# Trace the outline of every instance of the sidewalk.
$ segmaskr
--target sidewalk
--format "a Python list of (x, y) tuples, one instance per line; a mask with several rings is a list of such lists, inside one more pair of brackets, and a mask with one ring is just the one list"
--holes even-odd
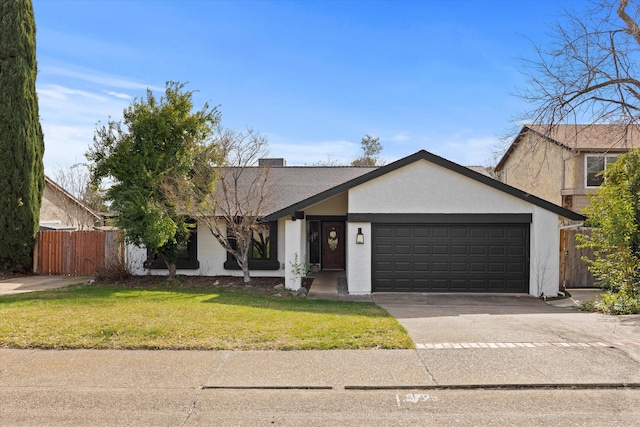
[(9, 295), (27, 292), (52, 289), (77, 284), (84, 283), (92, 279), (91, 277), (75, 276), (68, 276), (30, 275), (0, 280), (0, 296), (5, 295)]
[[(123, 388), (146, 389), (152, 388), (301, 389), (383, 389), (496, 388), (572, 387), (576, 388), (629, 387), (640, 388), (640, 371), (638, 363), (613, 348), (570, 349), (564, 348), (483, 348), (459, 350), (376, 350), (296, 351), (286, 352), (264, 351), (159, 351), (113, 350), (28, 350), (0, 349), (0, 390), (36, 387), (79, 388)], [(466, 367), (456, 363), (453, 353), (466, 356)]]

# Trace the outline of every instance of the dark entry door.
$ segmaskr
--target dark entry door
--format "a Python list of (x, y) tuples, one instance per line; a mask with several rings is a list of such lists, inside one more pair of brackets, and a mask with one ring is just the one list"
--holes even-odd
[(344, 231), (344, 222), (324, 222), (322, 225), (322, 270), (344, 270), (345, 266), (345, 254)]

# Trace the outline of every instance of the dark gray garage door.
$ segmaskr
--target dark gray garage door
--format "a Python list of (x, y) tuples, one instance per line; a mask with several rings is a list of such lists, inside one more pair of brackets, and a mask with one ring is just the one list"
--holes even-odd
[(372, 291), (377, 292), (529, 292), (529, 264), (528, 260), (529, 234), (529, 224), (454, 224), (417, 225), (413, 224), (372, 224), (373, 240), (373, 258)]

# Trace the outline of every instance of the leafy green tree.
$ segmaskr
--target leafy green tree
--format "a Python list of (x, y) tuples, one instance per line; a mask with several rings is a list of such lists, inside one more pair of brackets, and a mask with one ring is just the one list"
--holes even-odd
[(135, 100), (123, 113), (123, 121), (109, 120), (108, 125), (97, 128), (94, 138), (94, 144), (86, 155), (92, 163), (92, 179), (96, 185), (105, 180), (110, 184), (104, 197), (111, 202), (111, 209), (117, 212), (116, 224), (124, 229), (126, 242), (145, 247), (158, 255), (166, 262), (170, 278), (175, 276), (178, 250), (188, 239), (192, 225), (189, 218), (167, 198), (162, 187), (166, 176), (188, 176), (192, 169), (195, 156), (205, 147), (214, 127), (219, 121), (219, 114), (216, 108), (210, 108), (207, 103), (200, 110), (193, 112), (193, 92), (184, 90), (184, 84), (168, 82), (163, 98), (156, 98), (151, 90), (147, 90), (146, 99)]
[(352, 166), (366, 166), (371, 167), (376, 166), (380, 166), (379, 161), (379, 155), (383, 148), (382, 144), (379, 141), (380, 137), (373, 137), (367, 134), (361, 139), (361, 148), (363, 152), (363, 155), (352, 162)]
[(38, 102), (35, 88), (37, 69), (36, 58), (35, 19), (31, 0), (0, 1), (0, 153), (0, 267), (0, 271), (25, 271), (30, 269), (33, 248), (39, 225), (39, 215), (44, 183), (44, 167), (43, 163), (44, 141), (39, 118)]
[(608, 167), (604, 173), (604, 182), (595, 194), (590, 196), (591, 204), (585, 211), (593, 228), (590, 235), (579, 235), (578, 239), (581, 247), (594, 248), (594, 259), (586, 260), (589, 264), (589, 269), (602, 287), (629, 299), (636, 300), (640, 297), (640, 149), (635, 149), (619, 157), (616, 162)]

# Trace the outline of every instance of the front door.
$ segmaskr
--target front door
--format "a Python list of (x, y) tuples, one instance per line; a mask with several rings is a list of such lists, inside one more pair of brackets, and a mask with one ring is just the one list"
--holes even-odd
[(322, 222), (322, 270), (344, 270), (345, 266), (344, 222)]

